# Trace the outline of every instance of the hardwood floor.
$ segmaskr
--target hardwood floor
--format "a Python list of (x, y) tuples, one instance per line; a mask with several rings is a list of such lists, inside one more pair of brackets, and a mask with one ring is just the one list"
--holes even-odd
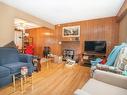
[[(51, 63), (47, 66), (47, 65), (43, 63), (41, 72), (35, 73), (33, 75), (33, 82), (32, 87), (28, 82), (25, 86), (25, 89), (23, 93), (20, 91), (19, 86), (18, 84), (16, 92), (9, 94), (12, 95), (73, 95), (74, 91), (79, 88), (80, 88), (86, 83), (90, 76), (90, 69), (87, 67), (85, 67), (77, 65), (72, 68), (73, 67), (67, 67), (63, 64), (59, 64)], [(11, 83), (9, 86), (5, 87), (0, 90), (0, 95), (6, 95), (12, 91), (13, 90), (12, 85)], [(17, 81), (17, 85), (18, 83), (20, 81)]]

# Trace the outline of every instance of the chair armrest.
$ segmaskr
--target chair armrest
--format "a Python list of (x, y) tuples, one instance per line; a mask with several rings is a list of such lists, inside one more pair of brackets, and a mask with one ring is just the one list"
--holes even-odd
[(74, 95), (91, 95), (86, 92), (80, 89), (77, 89), (74, 93)]
[(95, 79), (106, 83), (109, 84), (120, 87), (126, 89), (127, 89), (127, 76), (122, 76), (124, 75), (117, 74), (110, 72), (108, 72), (100, 70), (95, 70), (94, 74), (93, 75), (94, 80)]
[(32, 63), (33, 56), (32, 55), (24, 54), (19, 54), (19, 61), (22, 62), (28, 63)]

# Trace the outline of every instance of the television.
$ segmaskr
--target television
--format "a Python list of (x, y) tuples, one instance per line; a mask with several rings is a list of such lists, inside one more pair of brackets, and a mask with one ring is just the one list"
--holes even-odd
[(106, 41), (84, 41), (84, 51), (86, 52), (99, 53), (106, 53)]

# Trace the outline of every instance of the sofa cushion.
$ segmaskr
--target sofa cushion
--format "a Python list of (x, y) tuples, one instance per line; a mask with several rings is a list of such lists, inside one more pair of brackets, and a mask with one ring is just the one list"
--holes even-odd
[[(12, 76), (11, 75), (4, 77), (0, 78), (0, 88), (5, 86), (6, 85), (7, 85), (12, 82)], [(2, 94), (2, 95), (6, 95), (4, 94)], [(0, 95), (1, 95), (1, 94), (0, 94)]]
[(9, 63), (18, 62), (19, 60), (19, 58), (17, 49), (13, 48), (6, 48), (0, 47), (0, 65), (8, 64)]
[(10, 69), (10, 73), (13, 74), (19, 72), (20, 72), (20, 70), (22, 66), (27, 66), (28, 68), (30, 64), (28, 63), (18, 62), (14, 62), (16, 63), (12, 63), (3, 65), (5, 67), (9, 68)]
[(90, 79), (82, 89), (83, 90), (91, 94), (92, 95), (126, 95), (127, 94), (127, 90), (122, 88), (118, 87), (108, 84), (105, 83), (94, 79)]
[(0, 66), (0, 78), (4, 77), (9, 76), (10, 72), (10, 70), (8, 68)]

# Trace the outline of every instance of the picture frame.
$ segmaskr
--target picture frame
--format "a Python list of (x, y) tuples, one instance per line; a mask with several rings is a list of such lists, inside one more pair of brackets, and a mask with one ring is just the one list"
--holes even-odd
[(63, 27), (62, 36), (65, 37), (80, 37), (80, 26), (72, 26), (68, 27)]

